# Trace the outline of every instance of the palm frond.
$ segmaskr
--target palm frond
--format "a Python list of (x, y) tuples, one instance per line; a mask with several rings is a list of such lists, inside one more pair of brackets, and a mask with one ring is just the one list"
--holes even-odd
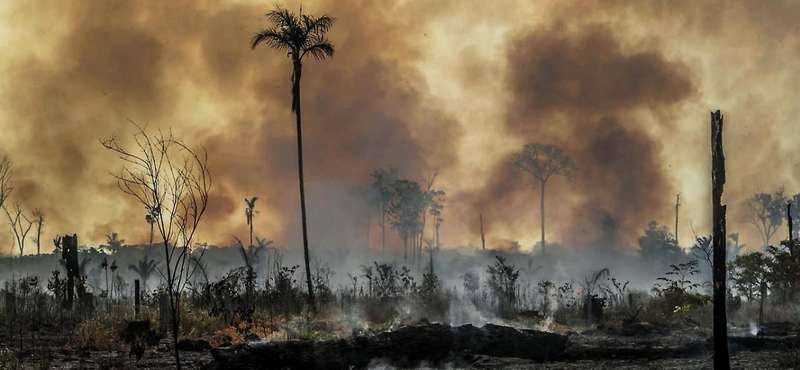
[(263, 42), (271, 48), (284, 51), (294, 51), (292, 39), (284, 31), (273, 28), (270, 29), (264, 29), (254, 34), (251, 40), (251, 48), (254, 49), (259, 44)]
[(325, 59), (329, 57), (333, 57), (335, 51), (333, 46), (327, 39), (323, 38), (320, 41), (304, 49), (303, 55), (310, 54), (313, 58), (317, 60), (321, 60)]
[(278, 27), (295, 27), (299, 22), (296, 16), (287, 9), (281, 4), (276, 4), (274, 9), (270, 11), (266, 14), (267, 19)]
[(323, 35), (329, 31), (333, 25), (335, 19), (331, 17), (327, 14), (326, 14), (318, 18), (308, 15), (303, 15), (303, 25), (307, 35), (311, 36), (314, 35)]

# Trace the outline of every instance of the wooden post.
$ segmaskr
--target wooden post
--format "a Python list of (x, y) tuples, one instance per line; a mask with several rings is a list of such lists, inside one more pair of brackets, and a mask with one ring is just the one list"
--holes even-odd
[(712, 177), (713, 233), (713, 340), (714, 347), (713, 364), (713, 370), (730, 370), (730, 363), (727, 339), (726, 286), (726, 205), (722, 204), (721, 200), (726, 179), (725, 170), (725, 161), (723, 149), (723, 116), (719, 110), (711, 113), (711, 141), (712, 163), (711, 173)]
[(483, 213), (479, 214), (480, 218), (480, 228), (482, 244), (483, 251), (487, 250), (486, 249), (485, 244), (485, 235), (484, 231), (482, 214)]
[(16, 316), (15, 296), (14, 293), (6, 292), (5, 295), (5, 316), (6, 336), (6, 340), (13, 341), (14, 330), (13, 329)]
[(162, 338), (166, 336), (168, 320), (169, 315), (168, 314), (168, 301), (166, 293), (162, 292), (159, 296), (159, 310), (160, 316), (159, 314), (160, 331)]
[(135, 292), (134, 291), (135, 300), (135, 319), (137, 320), (139, 319), (140, 311), (140, 283), (139, 279), (135, 279), (134, 283), (135, 287), (134, 286)]

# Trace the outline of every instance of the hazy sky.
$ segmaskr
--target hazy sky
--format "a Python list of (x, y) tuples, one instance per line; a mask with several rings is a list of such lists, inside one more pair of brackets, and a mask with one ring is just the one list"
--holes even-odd
[[(747, 245), (760, 244), (752, 226), (742, 221), (743, 201), (753, 193), (785, 186), (788, 194), (800, 192), (797, 116), (800, 4), (786, 1), (669, 2), (661, 1), (364, 1), (304, 1), (302, 11), (315, 14), (329, 13), (338, 20), (329, 36), (337, 51), (332, 60), (304, 64), (303, 99), (311, 246), (364, 245), (369, 216), (362, 195), (372, 169), (399, 166), (403, 176), (421, 181), (435, 165), (442, 169), (436, 185), (449, 192), (441, 232), (444, 245), (479, 244), (478, 213), (483, 212), (490, 246), (503, 246), (517, 239), (528, 249), (540, 237), (538, 187), (508, 170), (509, 155), (527, 142), (553, 143), (564, 148), (580, 167), (571, 182), (559, 178), (548, 184), (548, 240), (585, 248), (631, 247), (651, 219), (673, 227), (675, 194), (682, 193), (680, 240), (687, 245), (693, 232), (706, 233), (709, 225), (709, 110), (723, 110), (728, 177), (724, 202), (729, 204), (729, 232), (741, 231)], [(149, 231), (143, 207), (119, 191), (110, 173), (119, 171), (123, 163), (100, 145), (100, 139), (114, 135), (128, 139), (133, 130), (127, 119), (155, 128), (172, 129), (179, 138), (208, 148), (214, 182), (209, 213), (202, 225), (201, 242), (228, 243), (230, 233), (245, 239), (244, 197), (258, 196), (255, 235), (297, 247), (299, 232), (294, 125), (290, 109), (290, 62), (283, 53), (263, 48), (251, 51), (248, 44), (253, 32), (268, 25), (263, 14), (272, 7), (272, 2), (232, 1), (12, 1), (0, 2), (0, 34), (4, 40), (0, 61), (0, 150), (15, 161), (14, 197), (20, 197), (27, 210), (42, 208), (47, 214), (43, 246), (49, 251), (54, 234), (78, 233), (82, 243), (103, 243), (105, 234), (116, 231), (130, 243), (146, 243)], [(378, 247), (380, 236), (375, 222), (371, 223), (371, 245)], [(0, 233), (0, 253), (12, 247), (7, 233)], [(300, 3), (284, 2), (288, 8), (298, 12)]]

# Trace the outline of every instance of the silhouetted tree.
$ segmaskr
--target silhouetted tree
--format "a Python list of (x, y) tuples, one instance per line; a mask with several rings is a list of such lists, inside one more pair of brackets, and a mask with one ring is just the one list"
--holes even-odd
[(303, 168), (303, 162), (300, 87), (302, 72), (302, 62), (307, 55), (319, 60), (334, 56), (334, 45), (327, 40), (326, 35), (334, 23), (334, 19), (326, 14), (320, 17), (302, 14), (298, 16), (279, 5), (274, 9), (265, 14), (274, 27), (258, 31), (251, 40), (251, 48), (255, 49), (262, 42), (272, 48), (285, 53), (292, 59), (292, 103), (291, 110), (296, 114), (296, 125), (301, 213), (307, 286), (309, 294), (309, 302), (312, 312), (316, 313), (316, 308), (311, 275), (308, 243)]
[(419, 184), (411, 180), (397, 180), (393, 185), (393, 196), (389, 205), (388, 215), (393, 229), (397, 230), (404, 245), (404, 259), (408, 259), (408, 244), (409, 238), (417, 234), (420, 224), (420, 218), (423, 200), (423, 193)]
[(437, 167), (432, 170), (427, 179), (425, 179), (426, 188), (423, 192), (423, 197), (420, 211), (421, 213), (421, 223), (418, 232), (419, 234), (417, 238), (417, 248), (418, 254), (417, 258), (418, 266), (421, 266), (422, 255), (424, 235), (424, 232), (426, 224), (428, 209), (431, 205), (433, 201), (434, 192), (433, 187), (434, 183), (439, 172), (439, 168)]
[(37, 226), (36, 237), (33, 239), (36, 244), (37, 248), (37, 255), (41, 254), (40, 244), (41, 234), (43, 229), (44, 223), (45, 213), (41, 209), (37, 208), (33, 212), (34, 219)]
[(782, 224), (785, 214), (786, 200), (783, 187), (774, 193), (756, 193), (747, 203), (746, 221), (754, 225), (762, 238), (763, 243), (762, 247), (765, 248), (770, 245), (770, 240), (777, 230)]
[(553, 145), (542, 144), (538, 143), (531, 143), (525, 145), (521, 151), (513, 155), (512, 160), (513, 165), (518, 169), (527, 173), (540, 182), (541, 190), (541, 200), (540, 204), (541, 218), (541, 234), (542, 254), (546, 254), (545, 233), (545, 187), (550, 178), (554, 176), (565, 176), (569, 178), (574, 171), (575, 167), (570, 158), (559, 148)]
[(249, 227), (249, 231), (250, 241), (249, 246), (253, 248), (253, 222), (254, 212), (257, 213), (257, 211), (254, 211), (255, 203), (258, 198), (253, 196), (251, 199), (245, 199), (247, 206), (245, 212), (247, 223)]
[(8, 206), (4, 204), (3, 208), (8, 218), (11, 229), (11, 233), (18, 248), (20, 253), (20, 258), (24, 253), (25, 243), (27, 236), (33, 225), (33, 223), (24, 213), (20, 200), (17, 200), (13, 205), (10, 211)]
[(727, 250), (727, 256), (729, 261), (740, 255), (742, 251), (746, 246), (745, 244), (740, 244), (739, 233), (732, 233), (728, 235)]
[(148, 281), (151, 275), (158, 269), (159, 263), (153, 259), (149, 259), (148, 255), (145, 255), (142, 260), (138, 261), (136, 265), (132, 264), (128, 266), (129, 270), (134, 271), (139, 277), (142, 283), (143, 290), (146, 291), (148, 290)]
[(398, 170), (397, 168), (389, 168), (386, 170), (379, 170), (373, 171), (370, 175), (374, 180), (372, 187), (379, 192), (378, 204), (379, 212), (379, 225), (381, 229), (382, 243), (382, 249), (385, 256), (386, 242), (385, 238), (386, 234), (386, 218), (388, 214), (390, 204), (393, 194), (393, 183), (397, 180)]
[[(190, 149), (184, 142), (162, 132), (155, 136), (149, 135), (142, 127), (136, 126), (138, 131), (134, 136), (135, 150), (129, 150), (122, 147), (114, 137), (103, 141), (103, 145), (121, 158), (126, 163), (120, 174), (115, 176), (122, 191), (134, 197), (148, 209), (155, 210), (157, 228), (164, 246), (166, 279), (166, 289), (169, 301), (173, 342), (178, 343), (181, 310), (180, 299), (181, 293), (191, 278), (190, 260), (194, 238), (208, 205), (208, 196), (212, 181), (208, 168), (208, 157), (205, 149), (197, 150)], [(182, 368), (178, 346), (173, 347), (177, 370)]]
[(685, 256), (684, 252), (678, 247), (674, 237), (666, 226), (660, 226), (656, 221), (651, 221), (645, 230), (644, 235), (638, 238), (638, 243), (641, 255), (643, 259), (655, 267), (666, 266), (675, 263), (681, 262)]
[(791, 212), (792, 220), (792, 232), (791, 239), (797, 239), (800, 235), (800, 193), (799, 193), (792, 196), (789, 200), (792, 204)]
[(126, 240), (119, 238), (119, 234), (116, 232), (112, 232), (111, 234), (107, 234), (106, 236), (107, 240), (107, 245), (111, 250), (115, 250), (123, 246)]
[(440, 248), (439, 229), (443, 220), (441, 216), (444, 209), (444, 205), (446, 194), (444, 190), (431, 190), (430, 195), (430, 203), (429, 214), (434, 218), (435, 240), (435, 247)]

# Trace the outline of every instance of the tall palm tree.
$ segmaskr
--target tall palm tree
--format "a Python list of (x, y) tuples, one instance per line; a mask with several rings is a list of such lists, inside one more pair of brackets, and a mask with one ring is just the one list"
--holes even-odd
[(251, 199), (245, 199), (247, 206), (245, 210), (246, 217), (249, 227), (250, 237), (250, 241), (249, 246), (253, 248), (253, 220), (255, 203), (258, 198), (253, 196)]
[(316, 308), (311, 277), (307, 230), (303, 169), (301, 112), (300, 95), (300, 84), (302, 73), (302, 63), (305, 57), (309, 55), (318, 61), (333, 56), (335, 47), (326, 39), (326, 34), (334, 24), (334, 19), (326, 14), (320, 17), (302, 14), (302, 7), (299, 16), (278, 5), (266, 14), (273, 27), (261, 30), (254, 35), (251, 41), (252, 50), (262, 42), (270, 47), (279, 51), (286, 52), (292, 63), (292, 103), (291, 110), (296, 114), (296, 127), (298, 158), (298, 167), (304, 252), (307, 285), (309, 294), (309, 304), (312, 312), (316, 313)]

